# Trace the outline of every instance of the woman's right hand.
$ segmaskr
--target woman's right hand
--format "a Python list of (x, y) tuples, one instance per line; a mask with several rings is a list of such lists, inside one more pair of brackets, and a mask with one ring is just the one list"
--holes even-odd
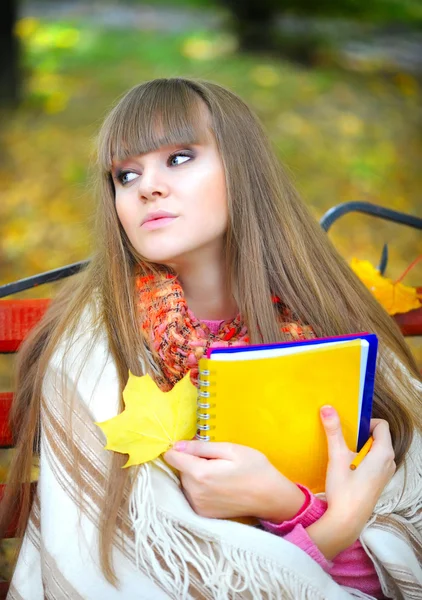
[(388, 423), (380, 419), (372, 419), (370, 428), (374, 441), (370, 451), (355, 471), (351, 470), (349, 466), (356, 454), (348, 448), (344, 439), (338, 414), (332, 407), (322, 407), (321, 417), (327, 437), (329, 460), (327, 471), (325, 492), (327, 503), (327, 511), (319, 520), (306, 529), (309, 535), (327, 558), (331, 559), (356, 541), (370, 517), (383, 490), (395, 472), (394, 452)]

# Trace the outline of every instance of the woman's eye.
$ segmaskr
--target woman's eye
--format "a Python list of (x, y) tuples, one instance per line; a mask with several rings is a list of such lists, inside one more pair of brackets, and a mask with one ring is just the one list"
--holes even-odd
[(128, 183), (137, 177), (137, 174), (133, 172), (129, 171), (123, 171), (125, 172), (120, 172), (117, 176), (118, 181), (123, 185), (127, 184)]
[(177, 166), (184, 163), (193, 158), (193, 156), (189, 153), (183, 152), (179, 152), (179, 153), (171, 155), (169, 158), (169, 164), (172, 166)]

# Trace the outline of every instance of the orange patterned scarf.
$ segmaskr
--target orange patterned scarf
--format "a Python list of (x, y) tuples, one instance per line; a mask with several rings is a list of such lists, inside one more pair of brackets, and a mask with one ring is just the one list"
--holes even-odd
[[(212, 333), (205, 323), (198, 320), (188, 307), (180, 283), (171, 274), (138, 276), (136, 280), (140, 324), (140, 328), (145, 340), (154, 353), (161, 375), (154, 374), (154, 379), (162, 391), (169, 391), (190, 369), (193, 383), (197, 384), (198, 368), (198, 361), (210, 347), (249, 345), (249, 340), (246, 326), (239, 313), (234, 319), (223, 322), (217, 333)], [(278, 305), (281, 327), (285, 339), (299, 340), (314, 337), (312, 328), (293, 321), (292, 313), (276, 296), (272, 301)]]

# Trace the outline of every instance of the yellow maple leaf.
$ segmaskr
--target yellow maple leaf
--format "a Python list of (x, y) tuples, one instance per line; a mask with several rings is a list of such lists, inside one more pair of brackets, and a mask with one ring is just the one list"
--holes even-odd
[(394, 282), (390, 279), (381, 275), (379, 271), (367, 260), (360, 260), (356, 258), (352, 258), (351, 263), (351, 267), (361, 280), (390, 315), (407, 312), (414, 309), (419, 308), (422, 304), (416, 288), (406, 286), (399, 282)]
[(193, 438), (196, 432), (196, 415), (197, 389), (191, 382), (189, 373), (168, 392), (161, 391), (149, 374), (138, 378), (129, 372), (129, 378), (123, 393), (125, 408), (119, 415), (101, 423), (96, 423), (106, 435), (107, 441), (106, 449), (126, 454), (130, 457), (124, 467), (141, 464), (153, 460), (169, 449), (176, 441)]

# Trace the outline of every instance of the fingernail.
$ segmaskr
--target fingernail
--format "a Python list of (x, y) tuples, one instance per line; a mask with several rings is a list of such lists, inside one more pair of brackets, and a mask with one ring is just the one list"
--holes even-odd
[(327, 419), (332, 417), (335, 415), (335, 411), (333, 407), (329, 405), (324, 405), (320, 410), (321, 414), (324, 419)]
[(185, 441), (177, 441), (173, 446), (174, 449), (181, 452), (185, 451), (187, 447), (187, 442)]

